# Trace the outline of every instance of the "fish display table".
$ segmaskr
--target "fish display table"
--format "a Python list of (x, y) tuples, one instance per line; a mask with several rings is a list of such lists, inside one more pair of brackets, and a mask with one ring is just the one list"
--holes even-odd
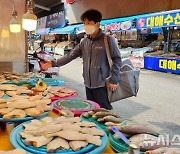
[[(1, 130), (0, 133), (0, 150), (11, 150), (15, 149), (11, 146), (9, 136), (10, 134), (7, 130), (3, 132)], [(110, 146), (109, 142), (106, 148), (102, 153), (109, 153), (114, 154), (115, 153)], [(50, 112), (48, 116), (58, 116), (58, 114), (52, 111), (53, 112)]]

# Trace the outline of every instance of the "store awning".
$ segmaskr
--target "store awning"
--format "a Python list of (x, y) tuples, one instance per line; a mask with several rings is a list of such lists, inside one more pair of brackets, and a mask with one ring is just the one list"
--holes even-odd
[(79, 24), (77, 25), (71, 25), (61, 28), (56, 28), (50, 31), (50, 33), (55, 34), (74, 34), (76, 29), (76, 28), (84, 26), (82, 25), (84, 24)]
[(44, 35), (49, 33), (50, 32), (50, 28), (45, 28), (43, 29), (39, 29), (35, 30), (35, 34), (38, 35)]

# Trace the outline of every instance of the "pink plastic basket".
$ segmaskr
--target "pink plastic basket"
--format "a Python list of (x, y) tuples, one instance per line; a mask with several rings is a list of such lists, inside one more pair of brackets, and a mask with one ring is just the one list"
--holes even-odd
[(68, 96), (62, 97), (60, 97), (54, 96), (50, 98), (52, 102), (57, 101), (55, 100), (65, 99), (69, 99), (74, 97), (77, 96), (77, 93), (75, 93), (73, 94)]
[[(89, 110), (78, 110), (76, 111), (71, 111), (76, 115), (74, 116), (79, 116), (85, 112), (91, 111)], [(94, 108), (100, 108), (99, 104), (95, 102), (88, 100), (89, 102), (91, 102), (94, 106)], [(53, 106), (53, 111), (58, 112), (59, 112), (60, 109), (58, 108), (54, 105)], [(80, 99), (86, 101), (88, 101), (83, 99)], [(54, 100), (53, 104), (55, 102)]]

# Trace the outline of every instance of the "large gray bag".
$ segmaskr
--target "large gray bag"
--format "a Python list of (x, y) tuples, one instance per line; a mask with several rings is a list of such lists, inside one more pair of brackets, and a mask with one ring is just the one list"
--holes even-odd
[[(122, 64), (122, 66), (120, 70), (120, 79), (117, 88), (114, 92), (109, 90), (107, 87), (109, 101), (112, 102), (114, 102), (123, 99), (133, 96), (136, 96), (138, 92), (139, 86), (139, 76), (140, 70), (134, 68), (130, 60), (125, 60)], [(110, 50), (107, 38), (107, 35), (105, 35), (104, 39), (106, 50), (108, 61), (111, 69), (112, 65), (112, 60), (110, 54)], [(106, 80), (106, 84), (107, 86), (109, 82), (109, 78), (107, 78)]]

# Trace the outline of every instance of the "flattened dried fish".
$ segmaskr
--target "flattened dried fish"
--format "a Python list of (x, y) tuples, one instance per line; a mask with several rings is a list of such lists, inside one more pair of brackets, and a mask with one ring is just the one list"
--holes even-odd
[(30, 102), (29, 100), (25, 99), (23, 100), (18, 100), (11, 103), (8, 103), (7, 106), (11, 108), (23, 109), (35, 107), (36, 105), (36, 103), (34, 102)]
[(70, 123), (61, 123), (61, 124), (63, 128), (63, 130), (69, 130), (76, 131), (80, 132), (81, 131), (81, 127), (77, 125)]
[(31, 134), (37, 136), (41, 135), (45, 135), (49, 133), (52, 133), (57, 132), (61, 130), (62, 130), (62, 125), (60, 124), (55, 124), (52, 122), (53, 123), (49, 123), (45, 125), (44, 125), (36, 130), (30, 131), (26, 131), (26, 133)]
[(84, 141), (70, 141), (69, 144), (71, 148), (75, 151), (77, 151), (84, 147), (86, 147), (88, 144), (88, 142)]
[(74, 124), (84, 127), (96, 127), (96, 124), (92, 122), (88, 122), (82, 121), (84, 122), (78, 122)]
[(4, 91), (0, 91), (0, 98), (4, 95)]
[(81, 132), (83, 133), (92, 135), (97, 136), (103, 136), (104, 134), (105, 133), (101, 130), (93, 127), (94, 128), (81, 128)]
[(14, 110), (8, 113), (3, 116), (4, 119), (19, 118), (24, 118), (26, 115), (24, 110), (16, 109), (14, 109)]
[(24, 110), (26, 114), (33, 117), (37, 117), (41, 115), (41, 114), (45, 111), (38, 108), (34, 107), (36, 108), (29, 108)]
[(48, 134), (47, 137), (55, 137), (56, 136), (61, 137), (67, 140), (86, 140), (87, 139), (86, 134), (83, 134), (76, 131), (64, 130), (63, 131), (55, 132), (57, 133)]
[(0, 115), (4, 115), (14, 110), (14, 108), (4, 108), (0, 109)]
[(68, 141), (62, 138), (58, 137), (56, 138), (49, 143), (47, 145), (47, 150), (48, 152), (52, 152), (58, 149), (66, 150), (70, 148), (69, 145)]
[(33, 145), (35, 147), (40, 147), (49, 143), (52, 139), (52, 137), (48, 138), (44, 136), (33, 136), (35, 137), (30, 137), (25, 139), (24, 143), (27, 145)]

